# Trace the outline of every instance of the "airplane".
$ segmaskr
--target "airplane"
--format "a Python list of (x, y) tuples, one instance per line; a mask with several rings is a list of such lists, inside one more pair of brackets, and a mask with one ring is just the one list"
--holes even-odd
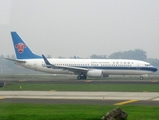
[(144, 79), (143, 78), (144, 75), (148, 75), (157, 71), (158, 69), (150, 64), (150, 63), (144, 61), (127, 59), (55, 59), (51, 58), (47, 59), (44, 55), (38, 55), (32, 52), (28, 45), (26, 44), (16, 32), (11, 32), (11, 36), (13, 41), (14, 48), (16, 55), (16, 59), (5, 58), (8, 60), (10, 60), (16, 63), (16, 64), (24, 67), (30, 69), (37, 71), (54, 74), (73, 74), (77, 75), (77, 79), (79, 80), (83, 79), (87, 79), (87, 77), (92, 78), (98, 78), (107, 77), (110, 75), (140, 75), (140, 79)]

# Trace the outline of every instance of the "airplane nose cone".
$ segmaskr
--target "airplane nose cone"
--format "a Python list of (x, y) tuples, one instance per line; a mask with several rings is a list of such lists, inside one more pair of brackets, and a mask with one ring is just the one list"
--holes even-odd
[(151, 68), (150, 66), (150, 70), (153, 72), (156, 72), (158, 69), (157, 68), (152, 66)]
[(154, 67), (153, 70), (155, 73), (158, 69)]

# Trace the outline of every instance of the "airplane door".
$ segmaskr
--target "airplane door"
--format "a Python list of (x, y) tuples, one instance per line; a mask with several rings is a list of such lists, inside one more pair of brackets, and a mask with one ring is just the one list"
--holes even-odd
[(140, 65), (141, 64), (137, 63), (137, 68), (135, 69), (140, 70)]

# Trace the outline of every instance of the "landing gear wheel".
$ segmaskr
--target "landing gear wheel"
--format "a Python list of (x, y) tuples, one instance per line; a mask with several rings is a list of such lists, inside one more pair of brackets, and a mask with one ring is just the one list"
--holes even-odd
[(141, 75), (140, 80), (143, 80), (143, 77)]
[(77, 78), (78, 80), (82, 80), (83, 78), (83, 80), (87, 79), (87, 76), (82, 74), (80, 75), (78, 75)]
[(87, 79), (86, 75), (85, 75), (81, 77), (83, 78), (81, 79), (85, 79), (83, 80)]

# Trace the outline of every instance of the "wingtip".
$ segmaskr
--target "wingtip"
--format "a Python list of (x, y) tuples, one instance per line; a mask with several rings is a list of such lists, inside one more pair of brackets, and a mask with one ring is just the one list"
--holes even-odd
[(42, 57), (45, 58), (45, 57), (42, 53)]

